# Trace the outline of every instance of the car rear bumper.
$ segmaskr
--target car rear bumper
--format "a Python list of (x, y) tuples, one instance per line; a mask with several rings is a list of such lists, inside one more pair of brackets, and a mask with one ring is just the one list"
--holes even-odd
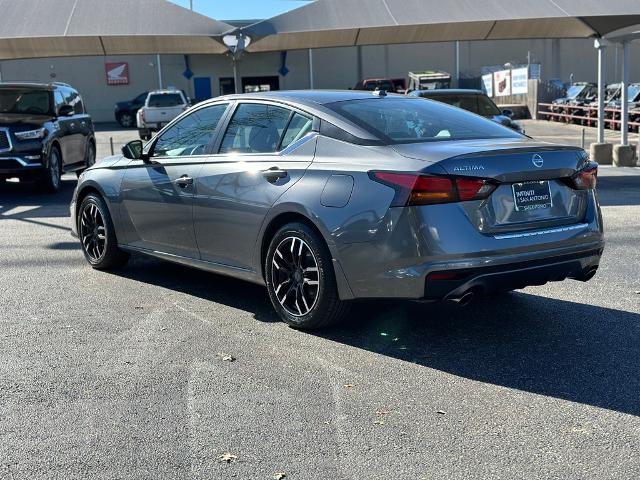
[[(483, 266), (472, 268), (451, 269), (440, 271), (436, 271), (426, 277), (425, 283), (424, 300), (460, 299), (469, 292), (483, 294), (520, 289), (528, 286), (541, 285), (554, 281), (561, 281), (569, 278), (586, 281), (592, 277), (598, 267), (603, 249), (602, 245), (597, 249), (522, 262), (516, 262), (487, 267)], [(445, 278), (437, 278), (444, 273)]]
[[(379, 228), (371, 231), (371, 241), (345, 244), (336, 243), (331, 249), (335, 259), (339, 262), (354, 298), (444, 299), (453, 297), (472, 289), (485, 292), (516, 289), (567, 278), (582, 278), (590, 269), (597, 268), (604, 244), (601, 216), (594, 196), (589, 203), (585, 217), (579, 222), (552, 227), (486, 234), (480, 233), (456, 204), (390, 209)], [(456, 276), (434, 283), (430, 281), (430, 275), (437, 272), (454, 272)]]

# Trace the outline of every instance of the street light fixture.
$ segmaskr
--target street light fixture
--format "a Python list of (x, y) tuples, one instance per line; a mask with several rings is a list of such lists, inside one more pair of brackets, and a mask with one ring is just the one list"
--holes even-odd
[(243, 33), (242, 31), (237, 31), (236, 33), (223, 36), (223, 42), (228, 49), (230, 55), (232, 60), (234, 81), (235, 93), (240, 93), (237, 71), (237, 62), (245, 50), (251, 42), (251, 38)]

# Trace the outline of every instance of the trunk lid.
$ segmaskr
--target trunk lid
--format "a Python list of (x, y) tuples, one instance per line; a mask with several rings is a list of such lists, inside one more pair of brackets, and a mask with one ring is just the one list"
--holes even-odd
[[(567, 179), (588, 164), (588, 157), (583, 150), (575, 147), (558, 146), (530, 141), (497, 141), (493, 139), (458, 142), (442, 142), (437, 145), (427, 143), (399, 145), (394, 147), (400, 154), (410, 158), (428, 160), (430, 164), (422, 170), (427, 173), (487, 179), (497, 183), (497, 187), (488, 199), (460, 203), (468, 218), (482, 233), (490, 234), (559, 226), (579, 223), (585, 216), (588, 198), (588, 191), (574, 189), (567, 184)], [(532, 204), (526, 203), (531, 198)]]

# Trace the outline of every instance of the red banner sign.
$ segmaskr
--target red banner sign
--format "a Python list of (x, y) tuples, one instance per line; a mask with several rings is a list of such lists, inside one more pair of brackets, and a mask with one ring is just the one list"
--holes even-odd
[(129, 71), (127, 62), (117, 62), (115, 63), (105, 63), (106, 80), (108, 85), (129, 85)]

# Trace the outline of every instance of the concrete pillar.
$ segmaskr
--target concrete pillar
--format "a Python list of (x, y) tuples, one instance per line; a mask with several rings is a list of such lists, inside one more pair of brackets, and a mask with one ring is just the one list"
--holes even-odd
[(595, 48), (597, 48), (598, 54), (598, 128), (597, 143), (604, 144), (604, 132), (605, 128), (604, 113), (605, 80), (605, 52), (606, 44), (600, 39), (595, 39)]
[(624, 146), (628, 146), (628, 118), (629, 114), (628, 103), (629, 69), (629, 42), (624, 40), (623, 45), (622, 79), (621, 104), (621, 144)]

